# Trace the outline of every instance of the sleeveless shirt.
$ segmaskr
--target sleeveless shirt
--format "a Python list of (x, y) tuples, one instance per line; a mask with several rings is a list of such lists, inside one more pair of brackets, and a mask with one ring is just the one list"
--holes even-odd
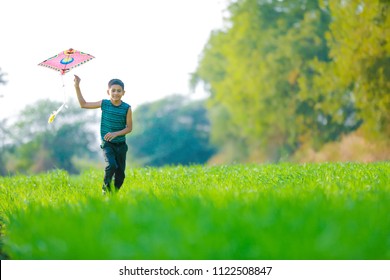
[[(101, 139), (104, 140), (104, 137), (107, 133), (119, 131), (126, 128), (126, 118), (128, 110), (132, 107), (128, 104), (122, 101), (122, 103), (118, 106), (113, 105), (110, 100), (104, 99), (103, 98), (101, 106), (102, 113), (101, 118), (101, 124), (100, 129)], [(123, 135), (115, 138), (110, 142), (114, 143), (118, 143), (125, 142), (125, 135)]]

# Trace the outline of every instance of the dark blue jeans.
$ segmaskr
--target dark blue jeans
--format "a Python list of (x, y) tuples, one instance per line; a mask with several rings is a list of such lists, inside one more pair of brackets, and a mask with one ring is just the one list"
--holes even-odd
[(113, 143), (105, 141), (103, 141), (101, 146), (106, 164), (105, 170), (103, 190), (111, 191), (111, 183), (114, 178), (114, 185), (116, 190), (120, 189), (123, 183), (125, 178), (126, 158), (126, 154), (128, 150), (128, 146), (127, 146), (126, 142), (117, 143)]

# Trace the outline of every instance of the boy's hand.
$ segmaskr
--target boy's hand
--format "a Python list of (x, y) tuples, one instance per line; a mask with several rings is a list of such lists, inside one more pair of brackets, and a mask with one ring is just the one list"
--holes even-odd
[(76, 75), (74, 75), (75, 79), (74, 77), (74, 82), (75, 88), (77, 86), (78, 87), (80, 83), (81, 80), (80, 77), (79, 77)]
[(110, 133), (112, 132), (107, 133), (104, 137), (104, 140), (109, 142), (110, 141), (114, 139), (116, 136), (117, 138), (117, 134), (114, 132)]

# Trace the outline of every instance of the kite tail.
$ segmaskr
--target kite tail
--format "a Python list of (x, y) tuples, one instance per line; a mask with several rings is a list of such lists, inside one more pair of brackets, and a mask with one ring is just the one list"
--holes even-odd
[(64, 103), (55, 111), (53, 111), (53, 112), (50, 116), (48, 120), (48, 123), (52, 123), (54, 120), (57, 114), (65, 107), (66, 107), (66, 103)]

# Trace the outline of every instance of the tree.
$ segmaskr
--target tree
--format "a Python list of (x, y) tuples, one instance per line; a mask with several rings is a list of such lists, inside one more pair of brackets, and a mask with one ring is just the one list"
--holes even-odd
[(159, 166), (173, 164), (203, 164), (212, 156), (216, 149), (209, 144), (209, 135), (210, 127), (205, 108), (204, 101), (188, 101), (185, 97), (178, 95), (173, 95), (155, 102), (145, 104), (136, 109), (134, 113), (134, 129), (127, 141), (129, 148), (130, 154), (134, 161), (142, 165), (155, 166)]
[[(227, 29), (213, 32), (204, 50), (198, 67), (192, 78), (193, 87), (202, 80), (210, 94), (209, 104), (213, 138), (224, 147), (234, 145), (233, 151), (237, 151), (248, 159), (278, 161), (290, 156), (301, 144), (301, 135), (310, 129), (303, 125), (303, 120), (310, 119), (314, 123), (319, 123), (318, 114), (303, 109), (305, 104), (311, 104), (298, 95), (300, 88), (297, 80), (303, 76), (309, 77), (313, 71), (310, 61), (329, 61), (328, 50), (324, 36), (330, 20), (328, 11), (320, 8), (318, 2), (306, 0), (292, 1), (240, 0), (231, 3)], [(232, 154), (237, 159), (241, 156)]]
[(71, 173), (78, 173), (73, 162), (74, 157), (88, 157), (93, 158), (95, 154), (90, 147), (95, 141), (95, 134), (90, 128), (89, 124), (94, 120), (94, 116), (89, 115), (86, 110), (80, 110), (75, 104), (71, 104), (58, 115), (53, 123), (48, 124), (47, 120), (53, 108), (58, 108), (60, 103), (47, 100), (40, 100), (34, 104), (27, 106), (20, 114), (18, 119), (12, 128), (13, 144), (14, 145), (12, 157), (10, 159), (14, 171), (30, 173), (40, 172), (56, 168), (64, 169)]
[(363, 120), (362, 130), (368, 138), (382, 138), (389, 139), (390, 135), (390, 20), (389, 12), (390, 6), (389, 1), (379, 0), (350, 0), (346, 1), (323, 1), (323, 6), (328, 7), (332, 15), (332, 20), (327, 37), (327, 41), (331, 50), (330, 55), (332, 62), (325, 64), (317, 62), (318, 75), (313, 86), (322, 92), (326, 98), (323, 103), (337, 111), (334, 105), (353, 101), (357, 107), (356, 115)]

